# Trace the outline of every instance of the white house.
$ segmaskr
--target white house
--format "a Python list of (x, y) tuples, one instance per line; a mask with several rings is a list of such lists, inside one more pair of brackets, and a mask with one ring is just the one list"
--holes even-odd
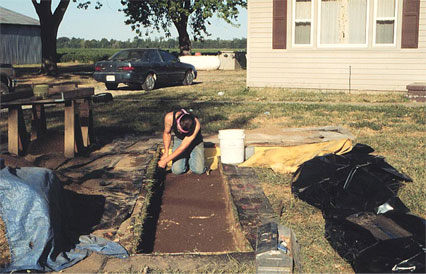
[(407, 85), (414, 82), (426, 82), (426, 0), (248, 0), (247, 84), (250, 87), (269, 87), (372, 90), (406, 90)]

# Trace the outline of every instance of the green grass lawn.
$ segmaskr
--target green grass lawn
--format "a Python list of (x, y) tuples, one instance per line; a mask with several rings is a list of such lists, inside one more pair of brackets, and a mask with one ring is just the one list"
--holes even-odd
[[(95, 128), (98, 138), (109, 135), (121, 136), (127, 134), (147, 135), (161, 134), (164, 114), (177, 107), (192, 109), (201, 119), (203, 134), (216, 134), (219, 129), (230, 128), (252, 129), (262, 127), (277, 127), (282, 128), (339, 125), (349, 129), (356, 138), (355, 142), (367, 144), (374, 148), (377, 154), (385, 157), (388, 163), (414, 180), (401, 189), (399, 197), (413, 213), (426, 218), (426, 183), (425, 164), (426, 154), (425, 145), (426, 141), (425, 104), (408, 102), (403, 93), (371, 93), (335, 91), (316, 91), (268, 88), (245, 88), (245, 71), (217, 71), (205, 72), (201, 71), (194, 85), (163, 87), (151, 91), (116, 97), (112, 103), (94, 105)], [(301, 246), (303, 272), (353, 272), (352, 268), (334, 252), (324, 237), (324, 222), (319, 210), (293, 197), (290, 191), (291, 175), (280, 175), (269, 170), (259, 169), (258, 174), (266, 193), (274, 207), (283, 206), (281, 222), (294, 229)], [(48, 124), (60, 126), (60, 110), (49, 109)], [(2, 136), (4, 136), (5, 121), (2, 117)]]

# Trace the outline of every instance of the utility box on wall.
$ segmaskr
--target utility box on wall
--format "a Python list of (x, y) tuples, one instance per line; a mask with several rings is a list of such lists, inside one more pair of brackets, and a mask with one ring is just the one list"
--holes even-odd
[(246, 67), (246, 53), (244, 52), (224, 51), (223, 51), (219, 53), (220, 66), (219, 69), (222, 70), (234, 70), (245, 69)]

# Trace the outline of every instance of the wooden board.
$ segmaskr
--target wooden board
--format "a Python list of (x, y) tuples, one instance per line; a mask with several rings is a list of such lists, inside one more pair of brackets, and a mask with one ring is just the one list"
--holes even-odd
[(26, 87), (24, 88), (23, 88), (7, 94), (3, 94), (2, 93), (0, 102), (7, 102), (19, 99), (29, 98), (33, 96), (34, 96), (33, 89), (30, 87)]

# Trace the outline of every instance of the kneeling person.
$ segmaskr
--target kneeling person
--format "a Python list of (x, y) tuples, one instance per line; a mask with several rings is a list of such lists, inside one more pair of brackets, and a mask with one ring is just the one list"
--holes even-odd
[[(166, 168), (168, 161), (173, 161), (172, 168), (172, 172), (175, 174), (180, 174), (185, 173), (188, 169), (188, 164), (191, 171), (197, 174), (201, 174), (205, 172), (204, 153), (204, 147), (203, 138), (201, 132), (201, 126), (199, 120), (195, 116), (183, 109), (167, 113), (164, 119), (164, 130), (163, 135), (164, 149), (164, 153), (158, 163), (159, 167)], [(173, 142), (173, 147), (172, 152), (169, 156), (169, 150), (171, 143), (171, 136), (172, 130), (175, 136)]]

